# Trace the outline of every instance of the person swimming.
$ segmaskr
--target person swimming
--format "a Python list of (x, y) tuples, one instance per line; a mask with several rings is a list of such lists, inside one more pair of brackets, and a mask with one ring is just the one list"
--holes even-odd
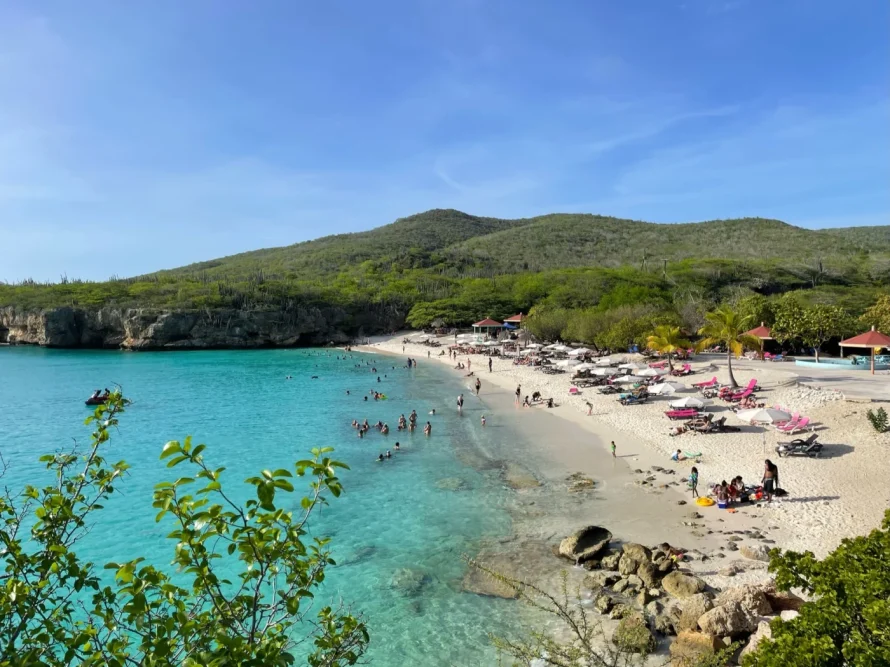
[(389, 429), (388, 425), (384, 424), (381, 429), (381, 434), (384, 435), (388, 435), (389, 433)]
[(400, 451), (400, 443), (398, 442), (396, 442), (394, 446), (395, 451)]
[(436, 412), (435, 408), (428, 413), (431, 415), (435, 415), (436, 413)]
[(391, 450), (387, 450), (385, 454), (386, 459), (387, 458), (391, 458), (392, 455), (390, 451)]
[(379, 462), (383, 462), (385, 460), (383, 454), (381, 454), (377, 457), (377, 461)]
[(481, 424), (483, 427), (486, 426), (486, 419), (485, 415), (482, 415), (481, 418)]

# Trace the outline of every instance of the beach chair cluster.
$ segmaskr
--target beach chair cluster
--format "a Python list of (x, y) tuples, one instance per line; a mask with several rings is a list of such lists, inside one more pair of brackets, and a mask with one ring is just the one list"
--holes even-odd
[(813, 430), (813, 425), (809, 417), (800, 415), (800, 413), (781, 406), (776, 406), (777, 409), (788, 412), (792, 415), (790, 421), (773, 424), (774, 428), (777, 432), (790, 435), (807, 430)]

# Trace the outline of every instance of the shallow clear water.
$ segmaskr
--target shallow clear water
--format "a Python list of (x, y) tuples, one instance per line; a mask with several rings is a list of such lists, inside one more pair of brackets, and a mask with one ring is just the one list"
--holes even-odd
[[(129, 408), (106, 456), (113, 461), (124, 457), (133, 468), (120, 493), (98, 515), (97, 525), (79, 546), (80, 555), (100, 564), (143, 556), (158, 564), (169, 563), (174, 542), (165, 539), (170, 524), (155, 524), (151, 499), (152, 485), (174, 475), (157, 459), (164, 442), (190, 435), (209, 446), (204, 456), (212, 465), (228, 467), (224, 481), (231, 489), (263, 468), (288, 467), (314, 446), (335, 446), (335, 456), (352, 467), (342, 475), (346, 493), (323, 510), (314, 523), (315, 533), (331, 535), (338, 566), (331, 569), (324, 593), (341, 596), (367, 615), (372, 638), (369, 657), (373, 665), (482, 665), (495, 663), (486, 632), (503, 632), (516, 622), (516, 603), (461, 592), (462, 553), (474, 553), (483, 542), (511, 533), (509, 490), (459, 461), (462, 448), (487, 448), (485, 438), (506, 437), (503, 429), (479, 429), (475, 419), (459, 419), (452, 405), (461, 388), (444, 370), (420, 361), (420, 369), (406, 370), (401, 359), (359, 354), (337, 360), (337, 352), (301, 350), (145, 354), (0, 347), (0, 452), (11, 466), (3, 482), (12, 488), (45, 480), (45, 472), (36, 459), (43, 453), (70, 447), (73, 437), (88, 443), (89, 430), (82, 423), (89, 411), (82, 402), (94, 389), (118, 383), (135, 403)], [(433, 437), (397, 432), (398, 415), (413, 410), (434, 424)], [(393, 576), (401, 567), (421, 571), (425, 581), (419, 591), (393, 587)], [(373, 429), (366, 439), (357, 439), (351, 419), (388, 422), (392, 433), (383, 437)], [(398, 439), (404, 450), (382, 464), (373, 459)], [(466, 484), (460, 492), (437, 487), (437, 481), (458, 477)], [(371, 389), (387, 393), (387, 401), (362, 400)], [(366, 362), (377, 365), (378, 373), (372, 373)], [(427, 416), (433, 406), (440, 414)]]

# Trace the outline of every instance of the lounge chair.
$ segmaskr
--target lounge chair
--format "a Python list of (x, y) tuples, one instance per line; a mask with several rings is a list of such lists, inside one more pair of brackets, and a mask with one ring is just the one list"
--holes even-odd
[(790, 442), (784, 443), (779, 443), (776, 448), (777, 454), (781, 457), (785, 457), (793, 455), (803, 455), (813, 457), (818, 457), (823, 449), (823, 445), (816, 442), (819, 435), (814, 433), (806, 439), (796, 439)]
[[(791, 417), (791, 419), (786, 422), (776, 423), (774, 426), (777, 431), (786, 431), (791, 429), (796, 426), (800, 419), (801, 418), (799, 412), (794, 412)], [(783, 408), (776, 408), (781, 410)]]
[(796, 433), (796, 432), (805, 430), (809, 426), (810, 422), (810, 417), (802, 417), (796, 424), (787, 429), (781, 429), (783, 433), (786, 433), (790, 435)]
[(733, 394), (729, 396), (728, 401), (733, 402), (738, 402), (743, 400), (753, 394), (753, 389), (746, 389), (740, 393)]
[(691, 385), (700, 389), (714, 387), (718, 384), (718, 381), (716, 375), (711, 380), (704, 382), (694, 383)]
[(705, 413), (699, 411), (693, 408), (689, 408), (687, 409), (682, 409), (667, 411), (664, 413), (668, 418), (673, 420), (686, 419), (705, 416)]
[(689, 375), (693, 373), (690, 364), (685, 363), (682, 368), (678, 369), (675, 368), (671, 373), (672, 376), (684, 376)]
[(663, 369), (669, 363), (666, 361), (661, 361), (657, 362), (649, 363), (649, 367), (655, 369)]

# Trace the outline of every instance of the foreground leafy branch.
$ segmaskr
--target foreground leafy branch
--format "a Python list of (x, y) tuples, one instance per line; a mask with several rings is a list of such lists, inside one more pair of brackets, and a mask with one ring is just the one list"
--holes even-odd
[[(205, 445), (193, 445), (191, 439), (165, 444), (161, 456), (170, 468), (187, 465), (190, 475), (157, 485), (153, 496), (158, 520), (173, 518), (176, 574), (167, 573), (141, 558), (104, 566), (115, 571), (113, 584), (102, 581), (94, 564), (79, 558), (74, 548), (90, 527), (89, 519), (113, 493), (129, 468), (124, 460), (110, 465), (101, 454), (127, 402), (117, 392), (86, 421), (94, 426), (89, 448), (42, 456), (55, 481), (44, 488), (29, 486), (17, 494), (7, 489), (0, 500), (3, 573), (0, 577), (0, 665), (292, 665), (301, 654), (311, 667), (338, 667), (357, 663), (370, 641), (365, 624), (341, 605), (323, 607), (312, 615), (314, 592), (324, 580), (326, 566), (333, 564), (325, 538), (307, 538), (306, 527), (315, 509), (343, 491), (336, 471), (347, 466), (328, 457), (331, 448), (313, 449), (311, 458), (296, 462), (293, 470), (266, 471), (245, 481), (255, 488), (256, 498), (239, 505), (220, 484), (224, 468), (213, 468), (204, 460)], [(309, 494), (301, 500), (299, 512), (286, 511), (276, 504), (276, 496), (294, 493), (293, 477), (309, 477)], [(223, 571), (239, 571), (233, 581), (223, 577)]]

